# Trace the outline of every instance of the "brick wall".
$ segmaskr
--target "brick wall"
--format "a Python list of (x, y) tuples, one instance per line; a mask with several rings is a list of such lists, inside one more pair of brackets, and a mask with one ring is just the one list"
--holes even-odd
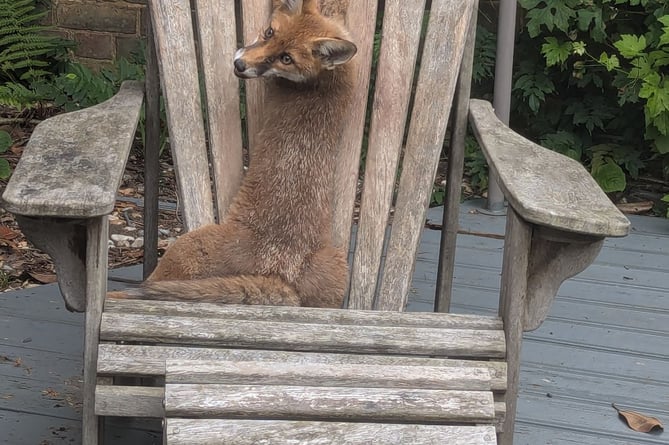
[(144, 23), (146, 11), (146, 0), (51, 0), (52, 7), (48, 21), (55, 27), (58, 34), (77, 43), (74, 52), (77, 59), (94, 68), (104, 66), (109, 64), (118, 57), (126, 57), (139, 47), (139, 39), (145, 35)]

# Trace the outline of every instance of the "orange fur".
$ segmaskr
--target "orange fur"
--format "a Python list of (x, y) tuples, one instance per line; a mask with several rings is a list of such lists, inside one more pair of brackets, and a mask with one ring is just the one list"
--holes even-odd
[(344, 116), (350, 104), (354, 69), (349, 61), (356, 49), (339, 22), (321, 15), (316, 0), (273, 0), (274, 10), (268, 27), (257, 42), (239, 51), (235, 59), (235, 72), (241, 78), (270, 77), (263, 112), (264, 120), (248, 171), (225, 219), (220, 225), (209, 225), (184, 235), (167, 251), (154, 272), (142, 287), (130, 291), (110, 293), (110, 298), (133, 298), (210, 301), (229, 303), (291, 305), (322, 307), (340, 307), (344, 295), (347, 276), (346, 251), (332, 245), (332, 200), (338, 145), (343, 129)]

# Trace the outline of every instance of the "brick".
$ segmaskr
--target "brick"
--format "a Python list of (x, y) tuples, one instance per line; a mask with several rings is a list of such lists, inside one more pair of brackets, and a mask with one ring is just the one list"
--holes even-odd
[(59, 3), (57, 6), (57, 17), (58, 25), (62, 27), (74, 29), (131, 34), (137, 34), (137, 9), (132, 9), (125, 7), (119, 7), (111, 4), (91, 3)]
[(84, 32), (76, 32), (74, 35), (74, 39), (77, 45), (74, 51), (76, 56), (88, 58), (109, 60), (114, 58), (114, 52), (113, 37), (108, 34), (100, 34)]
[(120, 36), (116, 40), (116, 57), (123, 57), (127, 59), (132, 59), (133, 52), (134, 54), (140, 53), (141, 49), (141, 41), (139, 38)]

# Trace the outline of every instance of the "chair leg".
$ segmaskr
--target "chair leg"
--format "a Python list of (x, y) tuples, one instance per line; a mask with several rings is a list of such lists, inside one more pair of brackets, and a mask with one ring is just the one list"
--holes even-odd
[(499, 314), (503, 318), (507, 349), (506, 356), (508, 369), (507, 374), (507, 389), (505, 397), (506, 407), (506, 413), (501, 432), (498, 436), (498, 445), (512, 445), (516, 413), (519, 381), (520, 355), (524, 322), (524, 309), (527, 293), (529, 258), (532, 236), (532, 226), (521, 219), (512, 208), (508, 209), (502, 273)]
[(95, 392), (97, 381), (96, 373), (101, 316), (107, 288), (107, 278), (108, 220), (107, 216), (90, 219), (87, 229), (86, 297), (87, 295), (86, 310), (84, 348), (83, 416), (82, 421), (82, 443), (86, 445), (93, 445), (101, 443), (99, 423), (100, 419), (95, 414)]

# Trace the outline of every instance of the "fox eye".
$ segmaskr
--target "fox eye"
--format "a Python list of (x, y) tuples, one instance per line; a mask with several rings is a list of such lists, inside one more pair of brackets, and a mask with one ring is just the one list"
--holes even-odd
[(271, 38), (274, 34), (274, 30), (272, 27), (268, 27), (264, 32), (264, 37), (267, 39)]
[(292, 58), (289, 54), (285, 53), (280, 57), (281, 62), (285, 65), (289, 65), (293, 63), (293, 59)]

